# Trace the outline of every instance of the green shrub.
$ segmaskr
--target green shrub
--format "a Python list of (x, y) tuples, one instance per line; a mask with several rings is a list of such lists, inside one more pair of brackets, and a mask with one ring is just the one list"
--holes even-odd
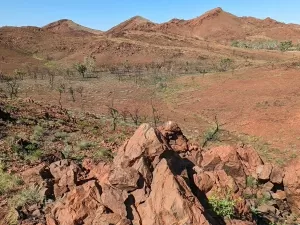
[(91, 148), (95, 146), (95, 143), (90, 142), (86, 141), (83, 141), (79, 143), (79, 146), (80, 150), (86, 150)]
[(25, 206), (26, 205), (40, 204), (43, 202), (43, 198), (40, 192), (41, 192), (41, 188), (36, 186), (35, 186), (25, 189), (24, 189), (18, 193), (10, 199), (9, 198), (8, 204), (10, 209), (8, 215), (7, 213), (6, 219), (7, 223), (11, 225), (15, 225), (18, 224), (18, 214), (16, 210), (15, 209), (21, 208)]
[(25, 160), (29, 160), (32, 163), (37, 162), (43, 155), (43, 151), (39, 149), (38, 149), (36, 150), (35, 150), (31, 152), (30, 153), (25, 155), (24, 158)]
[(226, 197), (221, 197), (217, 195), (214, 195), (209, 198), (209, 204), (211, 205), (212, 209), (218, 216), (226, 218), (231, 218), (234, 216), (235, 210), (235, 206), (236, 202), (229, 197), (229, 195), (225, 196)]
[(283, 41), (285, 42), (280, 42), (280, 50), (283, 52), (288, 50), (293, 46), (292, 41)]
[(256, 179), (254, 177), (250, 176), (249, 175), (246, 179), (246, 186), (249, 187), (253, 188), (254, 187), (258, 185), (256, 184), (258, 184)]
[(14, 175), (12, 175), (4, 171), (4, 167), (1, 163), (0, 165), (0, 195), (2, 195), (8, 193), (22, 184), (22, 180), (18, 177)]
[(113, 160), (113, 155), (111, 151), (108, 149), (103, 148), (99, 149), (95, 152), (93, 156), (95, 160), (111, 161)]
[(44, 128), (40, 126), (35, 126), (34, 129), (33, 133), (31, 137), (31, 140), (34, 141), (39, 141), (43, 135), (44, 133)]
[(219, 71), (223, 72), (228, 70), (232, 65), (233, 64), (233, 60), (229, 58), (223, 58), (225, 59), (221, 59), (219, 67)]
[(54, 134), (55, 140), (64, 140), (68, 137), (68, 133), (64, 132), (57, 132)]

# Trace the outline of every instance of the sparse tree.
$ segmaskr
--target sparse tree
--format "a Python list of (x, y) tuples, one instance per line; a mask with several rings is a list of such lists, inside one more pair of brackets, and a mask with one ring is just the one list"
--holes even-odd
[(109, 106), (108, 109), (109, 109), (109, 113), (112, 119), (112, 128), (114, 132), (116, 130), (119, 114), (119, 113), (117, 109), (113, 108), (113, 106)]
[(129, 112), (131, 118), (135, 125), (139, 125), (141, 118), (139, 113), (139, 109), (137, 108), (132, 112), (133, 113)]
[(6, 83), (11, 100), (13, 97), (17, 97), (19, 91), (20, 85), (19, 81), (17, 77), (5, 77), (4, 80)]
[(76, 90), (80, 95), (82, 99), (83, 97), (83, 92), (84, 88), (81, 86), (77, 88)]
[(232, 63), (233, 65), (233, 60), (229, 58), (223, 58), (225, 59), (221, 59), (219, 66), (219, 71), (224, 72), (228, 70), (230, 67), (231, 69)]
[(75, 68), (82, 77), (85, 78), (85, 75), (87, 71), (87, 69), (86, 65), (79, 63), (78, 62), (75, 66)]
[(18, 69), (14, 70), (14, 76), (21, 80), (23, 80), (25, 75), (26, 75), (26, 72), (25, 72), (21, 70)]
[(160, 121), (160, 116), (157, 109), (154, 107), (153, 100), (151, 100), (152, 117), (153, 121), (153, 122), (156, 128), (157, 125)]
[(125, 123), (127, 120), (128, 114), (129, 116), (129, 112), (125, 107), (125, 109), (120, 111), (120, 115)]
[(48, 76), (50, 88), (53, 89), (54, 88), (54, 84), (55, 76), (55, 74), (56, 76), (55, 71), (53, 71), (48, 68), (46, 68), (46, 71)]
[(61, 110), (63, 108), (62, 105), (61, 98), (62, 100), (62, 95), (65, 91), (65, 85), (63, 84), (62, 83), (58, 89), (59, 94), (59, 98), (58, 102), (60, 106)]
[(72, 101), (75, 102), (75, 95), (74, 90), (72, 86), (70, 86), (69, 89), (68, 89), (70, 94), (72, 98)]
[(86, 67), (86, 71), (91, 73), (95, 72), (96, 66), (96, 60), (95, 56), (88, 56), (84, 58), (84, 64)]

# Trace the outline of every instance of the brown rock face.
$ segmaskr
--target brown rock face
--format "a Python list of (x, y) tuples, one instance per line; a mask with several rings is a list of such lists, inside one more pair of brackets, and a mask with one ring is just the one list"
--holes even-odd
[(111, 172), (108, 179), (111, 185), (119, 189), (128, 191), (132, 191), (138, 188), (138, 183), (140, 176), (138, 172), (138, 171), (133, 168), (125, 168), (115, 167)]
[(89, 159), (85, 159), (87, 160), (84, 160), (82, 165), (85, 169), (89, 171), (88, 177), (87, 178), (89, 179), (96, 178), (99, 184), (109, 184), (108, 178), (111, 171), (111, 165), (107, 163), (103, 162), (101, 162), (96, 165)]
[(256, 169), (259, 165), (263, 165), (263, 163), (260, 157), (256, 151), (252, 148), (246, 147), (244, 148), (238, 148), (237, 151), (238, 154), (244, 169), (244, 173), (245, 172), (247, 176), (251, 176), (256, 178)]
[(256, 170), (258, 177), (258, 179), (263, 180), (269, 180), (272, 172), (273, 166), (269, 164), (265, 164), (267, 165), (262, 165), (258, 166)]
[(24, 182), (28, 184), (38, 184), (42, 182), (43, 180), (41, 176), (41, 172), (45, 166), (44, 164), (41, 164), (37, 166), (29, 169), (23, 172), (22, 172), (21, 176)]
[(127, 192), (112, 187), (107, 185), (102, 185), (102, 192), (101, 198), (103, 205), (104, 205), (115, 213), (123, 217), (126, 217), (127, 215), (126, 207), (124, 203), (128, 196)]
[[(222, 147), (217, 147), (209, 150), (209, 151), (203, 153), (203, 159), (201, 165), (204, 171), (213, 171), (222, 170), (226, 171), (226, 174), (233, 177), (238, 187), (242, 188), (246, 188), (246, 177), (252, 174), (252, 171), (255, 171), (256, 165), (260, 163), (261, 161), (257, 153), (251, 150), (241, 149), (235, 148), (231, 146), (220, 146)], [(255, 160), (251, 159), (252, 155)]]
[(286, 193), (283, 191), (278, 190), (276, 193), (272, 193), (272, 198), (276, 200), (285, 200), (286, 198)]
[(299, 161), (295, 161), (291, 163), (285, 168), (285, 173), (283, 181), (284, 186), (288, 203), (291, 208), (293, 213), (300, 215), (300, 163)]
[(154, 172), (153, 182), (152, 182), (150, 195), (144, 204), (141, 204), (137, 209), (141, 217), (142, 224), (153, 225), (178, 224), (179, 220), (181, 224), (192, 224), (196, 225), (209, 224), (204, 215), (204, 210), (200, 203), (192, 193), (190, 189), (182, 178), (178, 176), (174, 176), (169, 168), (167, 162), (164, 158), (157, 166)]
[(114, 160), (114, 165), (122, 167), (126, 167), (133, 164), (134, 162), (142, 156), (145, 156), (153, 158), (161, 154), (164, 150), (164, 145), (162, 144), (164, 139), (160, 132), (153, 128), (148, 124), (142, 124), (136, 131), (129, 141), (124, 144), (119, 150), (117, 155)]
[(87, 224), (92, 224), (94, 218), (97, 213), (105, 211), (105, 209), (101, 202), (100, 192), (95, 181), (91, 181), (75, 188), (66, 195), (63, 201), (57, 201), (52, 208), (51, 213), (48, 217), (47, 221), (51, 221), (52, 224), (54, 221), (58, 224), (63, 225), (78, 224), (82, 223)]
[(49, 168), (51, 173), (55, 180), (54, 190), (54, 194), (56, 198), (62, 197), (64, 193), (68, 192), (71, 188), (76, 186), (77, 178), (78, 172), (79, 174), (80, 169), (75, 163), (71, 162), (68, 160), (64, 160), (56, 162), (50, 164)]
[(201, 191), (205, 193), (208, 193), (213, 187), (215, 183), (215, 178), (212, 172), (205, 172), (203, 173), (197, 174), (197, 173), (192, 176), (194, 176), (194, 180), (195, 184), (199, 189)]
[(272, 172), (270, 176), (270, 181), (275, 184), (281, 184), (283, 181), (284, 173), (283, 169), (276, 166), (273, 166)]
[(185, 152), (189, 150), (188, 145), (188, 141), (186, 137), (183, 134), (180, 128), (177, 123), (170, 121), (168, 121), (162, 126), (158, 128), (158, 129), (167, 140), (173, 150), (177, 152)]

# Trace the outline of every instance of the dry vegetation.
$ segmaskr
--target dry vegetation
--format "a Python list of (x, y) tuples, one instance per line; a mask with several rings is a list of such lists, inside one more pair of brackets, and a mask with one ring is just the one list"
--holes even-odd
[[(189, 21), (174, 21), (167, 24), (155, 24), (138, 16), (104, 33), (75, 25), (70, 21), (59, 21), (43, 28), (0, 28), (0, 121), (0, 200), (9, 199), (5, 206), (10, 224), (17, 224), (18, 216), (13, 209), (31, 204), (42, 205), (44, 200), (40, 198), (38, 186), (22, 190), (25, 186), (18, 173), (44, 162), (53, 162), (59, 159), (69, 159), (80, 164), (84, 158), (90, 158), (97, 162), (111, 162), (120, 146), (140, 124), (147, 122), (156, 127), (166, 120), (177, 121), (191, 142), (205, 149), (226, 144), (250, 145), (256, 149), (265, 162), (274, 162), (281, 167), (299, 156), (298, 149), (300, 145), (299, 110), (300, 101), (298, 88), (300, 67), (299, 45), (296, 40), (298, 29), (291, 25), (284, 25), (272, 20), (254, 20), (250, 24), (263, 23), (268, 36), (258, 40), (246, 39), (246, 34), (258, 35), (265, 30), (251, 27), (239, 32), (239, 27), (232, 26), (222, 31), (220, 36), (213, 33), (206, 37), (200, 37), (196, 35), (217, 21), (231, 21), (236, 17), (219, 9)], [(210, 200), (214, 211), (224, 217), (233, 217), (233, 200), (226, 196), (213, 196)], [(268, 26), (289, 31), (288, 35), (282, 35), (279, 39)], [(194, 31), (192, 36), (182, 37), (177, 31), (183, 24), (187, 33)], [(237, 18), (241, 26), (247, 24), (251, 19)], [(257, 184), (249, 177), (249, 186)], [(203, 26), (197, 30), (192, 28), (199, 26), (200, 21)], [(0, 220), (5, 216), (0, 213)]]

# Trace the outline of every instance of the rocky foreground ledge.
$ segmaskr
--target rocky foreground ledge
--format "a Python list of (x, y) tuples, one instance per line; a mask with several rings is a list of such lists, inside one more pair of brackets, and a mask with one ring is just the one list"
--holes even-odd
[(264, 163), (254, 149), (246, 147), (221, 146), (205, 151), (189, 143), (176, 123), (168, 122), (163, 126), (155, 129), (148, 124), (142, 124), (128, 141), (118, 150), (112, 163), (102, 162), (96, 164), (86, 158), (81, 165), (66, 159), (58, 161), (45, 163), (22, 173), (25, 183), (43, 186), (42, 193), (48, 202), (43, 209), (37, 205), (27, 206), (17, 210), (22, 217), (22, 224), (75, 225), (184, 225), (229, 224), (296, 224), (300, 213), (300, 164), (296, 162), (283, 169)]

